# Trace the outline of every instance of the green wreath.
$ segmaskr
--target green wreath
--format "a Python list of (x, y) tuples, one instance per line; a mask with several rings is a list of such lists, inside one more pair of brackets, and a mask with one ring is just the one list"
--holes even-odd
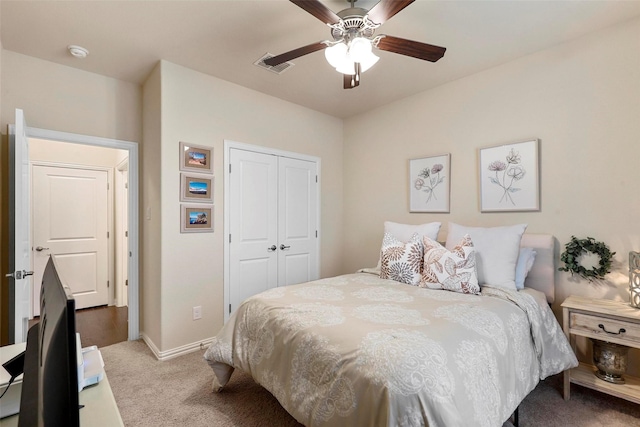
[[(561, 255), (560, 259), (566, 266), (558, 269), (561, 271), (575, 273), (590, 281), (594, 279), (604, 279), (604, 276), (611, 271), (612, 259), (616, 252), (611, 252), (607, 245), (590, 237), (583, 239), (578, 239), (572, 235), (571, 241), (566, 244), (564, 252)], [(592, 253), (599, 256), (599, 266), (588, 269), (579, 263), (580, 257), (587, 253)]]

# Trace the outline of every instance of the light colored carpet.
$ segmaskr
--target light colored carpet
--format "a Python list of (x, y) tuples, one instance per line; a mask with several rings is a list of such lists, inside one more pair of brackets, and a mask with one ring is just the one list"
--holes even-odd
[[(279, 404), (274, 397), (245, 374), (235, 371), (223, 393), (212, 393), (211, 386), (213, 372), (203, 358), (204, 351), (199, 351), (163, 362), (157, 361), (143, 341), (129, 341), (101, 348), (107, 374), (124, 423), (126, 427), (167, 426), (196, 427), (202, 426), (215, 427), (243, 427), (300, 426)], [(640, 405), (574, 385), (570, 401), (566, 403), (562, 397), (562, 376), (558, 375), (541, 382), (520, 406), (520, 427), (640, 427)]]

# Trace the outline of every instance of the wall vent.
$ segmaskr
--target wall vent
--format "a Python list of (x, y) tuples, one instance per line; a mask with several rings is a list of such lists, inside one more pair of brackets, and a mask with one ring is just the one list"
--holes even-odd
[(291, 62), (285, 62), (276, 66), (270, 66), (264, 63), (265, 60), (273, 57), (277, 55), (275, 55), (270, 53), (266, 53), (253, 64), (257, 66), (278, 74), (281, 74), (288, 69), (294, 66), (295, 64)]

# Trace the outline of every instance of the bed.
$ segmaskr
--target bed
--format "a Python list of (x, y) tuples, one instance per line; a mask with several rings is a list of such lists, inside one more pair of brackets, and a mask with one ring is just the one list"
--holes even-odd
[(552, 236), (524, 234), (519, 245), (533, 248), (537, 254), (522, 290), (515, 291), (484, 285), (479, 295), (424, 288), (381, 278), (375, 269), (269, 290), (245, 300), (216, 336), (204, 355), (213, 370), (213, 390), (220, 393), (236, 368), (246, 372), (271, 393), (297, 421), (307, 426), (501, 426), (540, 380), (577, 365), (577, 360), (549, 306), (554, 297), (554, 240)]

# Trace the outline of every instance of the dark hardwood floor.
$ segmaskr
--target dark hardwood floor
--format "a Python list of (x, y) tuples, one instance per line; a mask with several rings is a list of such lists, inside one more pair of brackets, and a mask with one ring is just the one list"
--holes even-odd
[[(95, 345), (101, 348), (113, 344), (128, 340), (128, 307), (104, 306), (99, 307), (76, 310), (76, 329), (80, 336), (82, 348)], [(40, 318), (35, 318), (30, 321), (30, 326), (38, 322)]]

